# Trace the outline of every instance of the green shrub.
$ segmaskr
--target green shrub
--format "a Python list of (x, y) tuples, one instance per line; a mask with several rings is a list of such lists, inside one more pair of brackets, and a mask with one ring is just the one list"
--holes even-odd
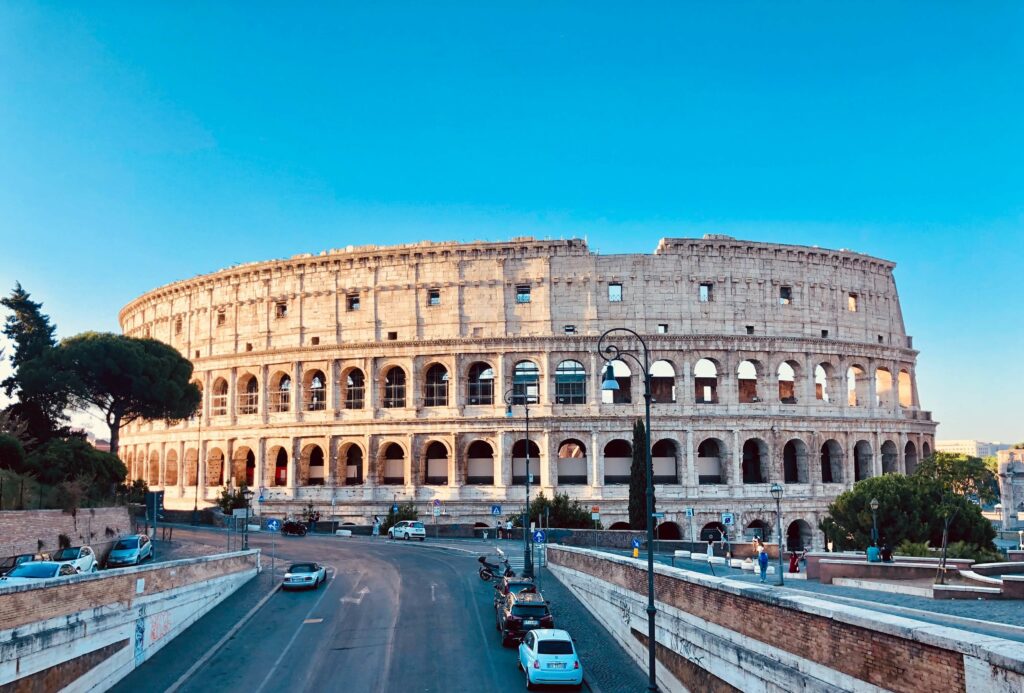
[(898, 555), (914, 557), (928, 557), (934, 555), (926, 542), (912, 542), (908, 540), (903, 540), (895, 550), (894, 553)]
[(380, 531), (382, 535), (386, 535), (388, 529), (401, 521), (410, 520), (418, 520), (418, 513), (413, 502), (407, 502), (398, 506), (397, 513), (390, 509), (381, 527)]

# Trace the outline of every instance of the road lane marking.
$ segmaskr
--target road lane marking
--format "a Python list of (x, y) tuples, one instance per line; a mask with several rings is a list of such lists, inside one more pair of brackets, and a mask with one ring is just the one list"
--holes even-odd
[(322, 623), (324, 619), (322, 618), (306, 618), (308, 619), (304, 619), (303, 624), (317, 624)]
[(339, 600), (342, 603), (353, 603), (357, 605), (361, 604), (366, 595), (370, 593), (370, 589), (364, 586), (360, 589), (358, 593), (358, 597), (345, 596)]
[(431, 600), (432, 602), (436, 601), (435, 596), (435, 592), (436, 584), (432, 583), (430, 587), (431, 587)]

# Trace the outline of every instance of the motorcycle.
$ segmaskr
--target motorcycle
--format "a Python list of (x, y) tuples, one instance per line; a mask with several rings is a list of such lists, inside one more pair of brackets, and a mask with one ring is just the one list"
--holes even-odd
[(478, 557), (478, 561), (482, 564), (479, 570), (479, 576), (482, 581), (489, 582), (499, 577), (514, 577), (515, 573), (511, 568), (507, 558), (502, 550), (498, 548), (498, 553), (501, 558), (501, 565), (492, 564), (487, 561), (485, 556)]

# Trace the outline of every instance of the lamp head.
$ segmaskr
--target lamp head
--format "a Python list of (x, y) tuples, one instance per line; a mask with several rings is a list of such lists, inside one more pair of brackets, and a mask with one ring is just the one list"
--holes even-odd
[(508, 417), (509, 418), (513, 416), (512, 405), (513, 404), (509, 403), (506, 408), (506, 417)]
[(777, 500), (780, 500), (783, 494), (783, 487), (777, 483), (773, 483), (770, 488), (770, 492), (773, 498)]
[(604, 391), (617, 391), (621, 389), (615, 377), (613, 367), (611, 362), (607, 362), (604, 371), (601, 389)]
[(254, 492), (250, 489), (246, 488), (243, 492), (243, 496), (247, 501), (251, 499), (254, 495)]
[(870, 507), (872, 511), (877, 511), (878, 508), (880, 504), (876, 497), (871, 499), (870, 503)]

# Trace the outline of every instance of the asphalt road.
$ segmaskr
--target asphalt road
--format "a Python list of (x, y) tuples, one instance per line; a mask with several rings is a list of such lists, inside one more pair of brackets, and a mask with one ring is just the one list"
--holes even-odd
[[(491, 586), (477, 577), (476, 547), (469, 549), (371, 539), (306, 536), (276, 538), (277, 578), (290, 561), (315, 560), (329, 566), (329, 582), (317, 591), (275, 593), (248, 623), (181, 686), (181, 691), (206, 693), (211, 690), (263, 693), (273, 691), (446, 692), (509, 691), (525, 689), (524, 677), (518, 670), (516, 648), (502, 648), (494, 623)], [(212, 613), (180, 636), (122, 682), (115, 690), (164, 690), (209, 649), (209, 642), (194, 636), (194, 629), (228, 629), (232, 624)], [(574, 633), (581, 650), (599, 651), (626, 658), (608, 634), (599, 628)], [(207, 544), (218, 544), (216, 532), (176, 530), (175, 539), (190, 537)], [(264, 549), (263, 566), (270, 568), (271, 537), (253, 534), (250, 545)], [(591, 686), (602, 693), (636, 689), (616, 686), (613, 678), (611, 685)]]

